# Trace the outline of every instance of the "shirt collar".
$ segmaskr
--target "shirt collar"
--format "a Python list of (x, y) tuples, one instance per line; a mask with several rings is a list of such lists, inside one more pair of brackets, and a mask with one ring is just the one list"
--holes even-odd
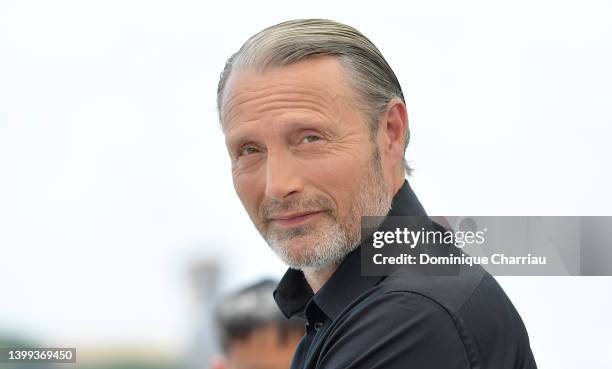
[[(345, 257), (331, 277), (315, 295), (304, 277), (302, 270), (288, 269), (274, 292), (274, 298), (282, 313), (288, 318), (297, 316), (304, 317), (307, 304), (312, 300), (332, 321), (353, 300), (369, 288), (377, 284), (384, 277), (366, 276), (361, 276), (361, 245)], [(406, 179), (402, 186), (393, 199), (389, 216), (427, 215), (420, 202), (412, 190)]]

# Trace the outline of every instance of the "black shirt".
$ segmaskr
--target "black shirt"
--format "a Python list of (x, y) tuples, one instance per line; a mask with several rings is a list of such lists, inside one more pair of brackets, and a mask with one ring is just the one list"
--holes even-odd
[[(300, 270), (288, 269), (274, 293), (274, 298), (286, 317), (302, 317), (306, 319), (306, 333), (299, 344), (293, 358), (291, 369), (335, 369), (416, 368), (475, 369), (536, 368), (527, 333), (519, 314), (494, 278), (480, 267), (471, 268), (453, 277), (443, 277), (416, 275), (407, 268), (399, 268), (386, 277), (362, 276), (361, 271), (361, 245), (347, 256), (324, 286), (314, 295)], [(389, 215), (427, 215), (406, 180), (399, 192), (395, 195)]]

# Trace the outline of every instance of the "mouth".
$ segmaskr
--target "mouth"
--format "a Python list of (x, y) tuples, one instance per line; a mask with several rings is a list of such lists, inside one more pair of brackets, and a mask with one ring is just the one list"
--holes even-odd
[(270, 222), (284, 227), (291, 227), (303, 224), (320, 216), (327, 211), (325, 210), (318, 211), (310, 211), (293, 213), (289, 214), (285, 214), (273, 216), (269, 218)]

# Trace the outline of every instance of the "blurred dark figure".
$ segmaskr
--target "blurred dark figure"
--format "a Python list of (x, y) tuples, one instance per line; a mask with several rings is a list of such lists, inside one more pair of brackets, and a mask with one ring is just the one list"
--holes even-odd
[(264, 280), (244, 288), (224, 298), (215, 310), (215, 317), (222, 354), (211, 361), (211, 369), (286, 369), (290, 367), (292, 357), (297, 345), (304, 333), (305, 320), (295, 318), (287, 319), (280, 311), (273, 298), (273, 292), (279, 282), (271, 280)]

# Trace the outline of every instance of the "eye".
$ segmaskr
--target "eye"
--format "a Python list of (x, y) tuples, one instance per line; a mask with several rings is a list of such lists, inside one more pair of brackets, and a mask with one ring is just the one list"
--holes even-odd
[(316, 135), (307, 135), (302, 138), (301, 143), (308, 143), (317, 141), (321, 140), (321, 137)]
[(238, 152), (238, 156), (245, 156), (253, 154), (259, 152), (259, 151), (256, 147), (249, 145), (248, 145), (240, 148)]

